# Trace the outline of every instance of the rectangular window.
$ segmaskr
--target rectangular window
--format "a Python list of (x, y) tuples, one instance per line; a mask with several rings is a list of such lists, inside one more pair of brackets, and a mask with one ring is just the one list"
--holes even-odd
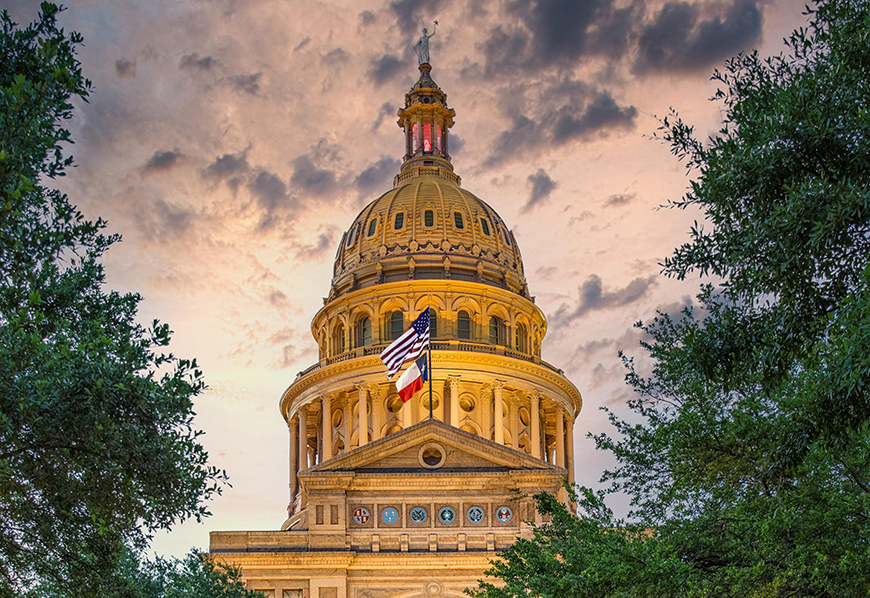
[(440, 151), (441, 149), (441, 129), (440, 125), (441, 124), (437, 125), (436, 131), (435, 144), (436, 150)]
[(464, 223), (462, 214), (459, 212), (454, 212), (454, 220), (455, 228), (460, 229), (464, 229)]
[(490, 235), (489, 228), (489, 226), (487, 220), (483, 218), (481, 218), (481, 225), (483, 233), (488, 236)]
[(334, 525), (339, 523), (339, 518), (338, 505), (330, 505), (330, 522)]
[(434, 226), (434, 212), (431, 210), (426, 210), (424, 213), (424, 226), (429, 227)]
[(375, 234), (377, 227), (377, 218), (371, 220), (369, 224), (367, 236), (371, 237)]
[(324, 520), (323, 505), (317, 505), (316, 508), (316, 524), (321, 526), (324, 522)]
[(413, 148), (412, 153), (415, 153), (417, 151), (418, 143), (418, 125), (415, 123), (413, 126), (413, 131), (412, 135), (413, 143)]
[(396, 214), (395, 218), (394, 227), (397, 231), (403, 228), (404, 222), (404, 213), (401, 212)]
[(424, 152), (432, 152), (431, 135), (431, 127), (430, 123), (424, 123), (423, 133), (424, 131), (423, 146)]

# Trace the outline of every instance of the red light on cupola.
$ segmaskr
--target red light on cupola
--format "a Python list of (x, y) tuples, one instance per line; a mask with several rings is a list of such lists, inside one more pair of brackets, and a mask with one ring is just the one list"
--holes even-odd
[(431, 135), (431, 126), (428, 122), (424, 124), (424, 129), (423, 148), (424, 152), (432, 152)]

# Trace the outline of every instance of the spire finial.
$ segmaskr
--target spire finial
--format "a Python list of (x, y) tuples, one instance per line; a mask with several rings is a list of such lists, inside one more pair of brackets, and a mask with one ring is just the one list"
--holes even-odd
[(418, 64), (429, 64), (430, 60), (429, 45), (429, 39), (435, 35), (438, 22), (436, 19), (433, 25), (433, 30), (431, 35), (427, 35), (427, 29), (423, 27), (422, 34), (417, 43), (413, 48), (418, 57)]

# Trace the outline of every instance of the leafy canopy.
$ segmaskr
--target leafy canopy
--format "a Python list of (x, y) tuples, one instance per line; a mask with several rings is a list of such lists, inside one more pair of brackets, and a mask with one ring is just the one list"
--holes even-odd
[(649, 339), (642, 343), (653, 365), (650, 377), (641, 376), (629, 358), (627, 380), (637, 393), (630, 405), (641, 424), (610, 416), (618, 434), (596, 436), (597, 447), (614, 452), (619, 464), (602, 476), (611, 491), (629, 494), (634, 508), (627, 520), (616, 519), (604, 505), (604, 496), (582, 491), (577, 517), (549, 498), (540, 496), (539, 507), (554, 518), (536, 531), (535, 540), (517, 542), (491, 570), (505, 587), (484, 583), (472, 594), (481, 598), (524, 596), (863, 597), (870, 595), (870, 4), (865, 0), (824, 0), (808, 12), (809, 26), (790, 35), (785, 54), (764, 60), (755, 52), (733, 58), (714, 77), (722, 86), (714, 98), (722, 107), (724, 124), (718, 134), (704, 143), (675, 113), (663, 121), (662, 137), (695, 176), (688, 193), (671, 207), (699, 207), (707, 218), (693, 227), (689, 238), (663, 265), (665, 275), (682, 278), (697, 274), (708, 278), (698, 295), (699, 307), (674, 318), (661, 314), (649, 325), (639, 325)]
[(4, 10), (0, 15), (0, 596), (21, 595), (34, 586), (68, 596), (98, 596), (118, 579), (117, 563), (130, 548), (141, 549), (154, 531), (191, 517), (198, 519), (207, 513), (203, 502), (219, 490), (225, 475), (209, 465), (193, 424), (193, 398), (203, 390), (202, 376), (194, 361), (179, 359), (165, 351), (170, 339), (169, 326), (155, 322), (146, 328), (135, 321), (140, 295), (106, 291), (100, 258), (119, 237), (105, 233), (105, 222), (88, 220), (51, 182), (71, 167), (72, 157), (64, 152), (71, 140), (66, 124), (72, 116), (73, 101), (86, 101), (92, 86), (82, 75), (75, 51), (82, 38), (57, 27), (58, 7), (44, 2), (36, 22), (19, 28)]

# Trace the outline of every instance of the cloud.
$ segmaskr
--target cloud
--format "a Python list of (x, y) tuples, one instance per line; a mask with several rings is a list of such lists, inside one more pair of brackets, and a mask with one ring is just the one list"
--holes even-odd
[(620, 106), (608, 92), (602, 92), (596, 96), (581, 109), (567, 105), (560, 110), (558, 118), (553, 127), (553, 141), (558, 145), (574, 139), (588, 139), (606, 136), (608, 130), (615, 130), (620, 129), (629, 130), (633, 127), (637, 112), (635, 106)]
[(577, 216), (573, 216), (569, 219), (568, 224), (569, 227), (574, 225), (575, 223), (582, 222), (589, 219), (594, 217), (593, 213), (589, 211), (583, 211)]
[(301, 155), (293, 161), (294, 167), (294, 171), (290, 179), (290, 183), (294, 190), (304, 192), (305, 194), (323, 197), (335, 191), (336, 187), (336, 176), (334, 171), (327, 169), (317, 167), (309, 155)]
[(138, 216), (136, 229), (146, 240), (163, 242), (184, 236), (189, 230), (193, 221), (193, 212), (189, 209), (167, 201), (162, 198), (156, 198), (149, 201), (137, 202), (135, 210)]
[(310, 44), (312, 38), (308, 37), (304, 37), (293, 49), (293, 53), (301, 50)]
[(335, 48), (321, 57), (321, 63), (328, 66), (333, 67), (345, 63), (349, 60), (349, 55), (343, 48)]
[(269, 213), (273, 212), (279, 209), (284, 209), (291, 206), (287, 190), (287, 186), (279, 176), (266, 170), (262, 170), (248, 182), (247, 187), (249, 191), (261, 206)]
[(185, 156), (177, 150), (157, 150), (146, 162), (141, 168), (140, 171), (143, 176), (147, 176), (164, 173), (170, 171), (180, 163)]
[(341, 231), (336, 227), (330, 227), (327, 231), (320, 234), (314, 244), (300, 247), (296, 253), (297, 258), (307, 261), (317, 261), (329, 253), (334, 249), (336, 241), (335, 242), (336, 233)]
[(262, 72), (258, 72), (250, 74), (244, 75), (239, 75), (228, 77), (232, 87), (237, 91), (257, 96), (260, 90), (260, 80), (262, 76)]
[(398, 173), (402, 163), (397, 159), (392, 158), (388, 156), (382, 156), (378, 161), (370, 165), (366, 168), (355, 178), (354, 183), (355, 187), (363, 194), (376, 192), (380, 192), (389, 187), (392, 178)]
[(539, 168), (536, 172), (532, 174), (527, 178), (531, 191), (529, 198), (525, 205), (521, 208), (520, 212), (525, 213), (542, 204), (548, 199), (552, 191), (557, 187), (557, 183), (551, 179), (549, 175), (544, 170)]
[(363, 10), (359, 15), (359, 21), (362, 26), (368, 26), (373, 24), (377, 19), (376, 13), (370, 10)]
[(535, 272), (535, 276), (543, 280), (549, 280), (559, 271), (558, 267), (552, 266), (547, 267), (541, 266)]
[(591, 311), (619, 307), (632, 303), (646, 296), (649, 290), (657, 284), (657, 277), (635, 278), (626, 287), (612, 291), (605, 291), (600, 277), (593, 274), (586, 279), (579, 289), (579, 296), (577, 305), (573, 307), (563, 304), (557, 311), (552, 318), (554, 328), (568, 324)]
[(182, 70), (205, 72), (211, 71), (215, 67), (219, 65), (219, 61), (211, 56), (200, 57), (196, 52), (182, 56), (179, 62), (179, 68)]
[(393, 13), (402, 32), (408, 35), (420, 32), (423, 27), (428, 27), (430, 34), (432, 29), (431, 21), (437, 17), (438, 13), (447, 7), (449, 0), (395, 0), (389, 4), (389, 8)]
[(368, 72), (369, 76), (376, 85), (380, 86), (387, 82), (391, 81), (402, 69), (404, 62), (398, 57), (390, 54), (386, 54), (380, 57), (372, 59), (371, 66)]
[(674, 1), (666, 3), (653, 21), (640, 32), (638, 42), (638, 53), (632, 69), (637, 73), (674, 72), (702, 69), (719, 62), (749, 47), (760, 39), (763, 25), (763, 14), (758, 0), (736, 0), (721, 13), (705, 16), (711, 10), (705, 5)]
[(625, 193), (621, 194), (614, 194), (609, 196), (604, 202), (603, 207), (614, 207), (626, 205), (630, 203), (636, 197), (636, 193)]
[(397, 112), (396, 111), (392, 103), (388, 102), (384, 102), (380, 107), (376, 118), (372, 127), (373, 132), (381, 125), (385, 118), (389, 117)]
[(203, 178), (211, 178), (219, 180), (225, 180), (233, 177), (247, 174), (250, 169), (247, 159), (248, 148), (235, 154), (228, 153), (217, 157), (202, 173)]
[(117, 77), (123, 79), (131, 79), (136, 77), (136, 70), (137, 64), (135, 60), (131, 60), (124, 58), (117, 60), (114, 64), (115, 72)]

